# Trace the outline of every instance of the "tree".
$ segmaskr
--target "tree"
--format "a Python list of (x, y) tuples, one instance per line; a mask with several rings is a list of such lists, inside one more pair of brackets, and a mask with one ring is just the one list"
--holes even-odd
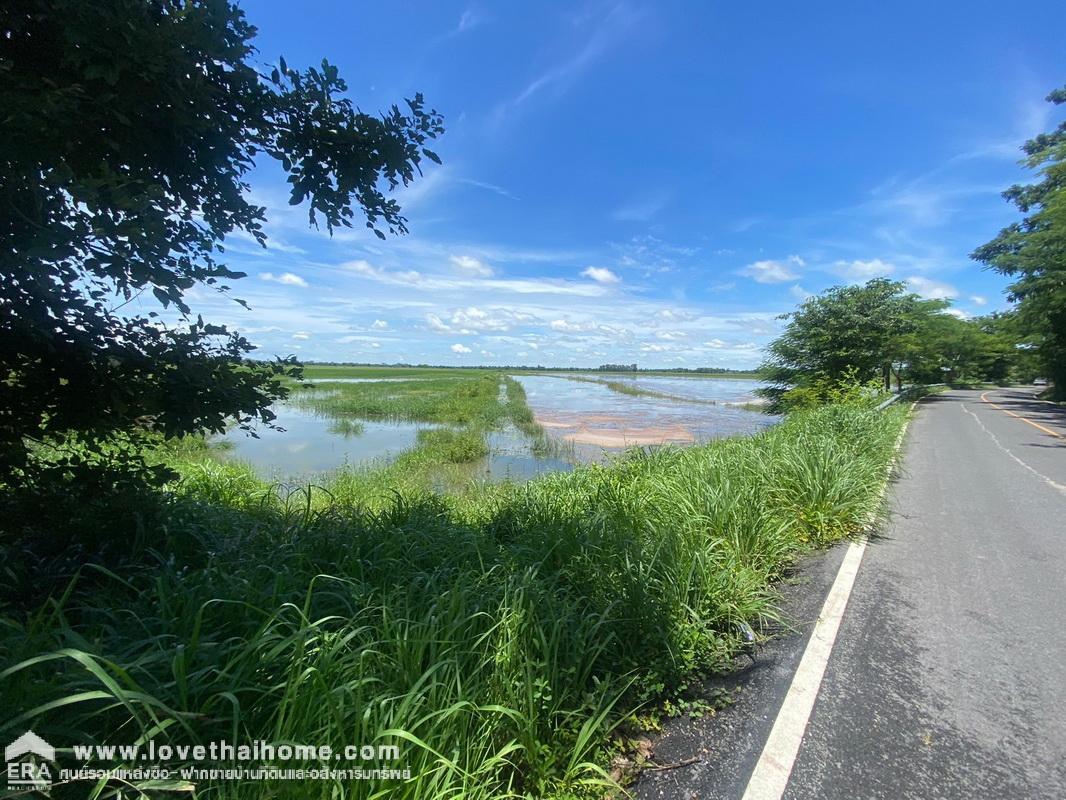
[[(0, 483), (10, 486), (33, 479), (33, 441), (79, 444), (54, 461), (68, 471), (88, 458), (130, 457), (113, 443), (150, 429), (166, 435), (222, 431), (228, 420), (271, 422), (270, 403), (285, 394), (284, 376), (295, 374), (290, 360), (259, 367), (245, 360), (252, 347), (245, 337), (192, 316), (184, 295), (198, 284), (226, 293), (229, 281), (243, 277), (220, 261), (227, 237), (242, 231), (264, 244), (264, 209), (249, 203), (247, 177), (257, 159), (273, 159), (287, 173), (292, 204), (306, 203), (310, 225), (351, 226), (359, 215), (379, 237), (407, 232), (400, 207), (384, 193), (416, 178), (423, 158), (440, 161), (425, 145), (443, 131), (441, 116), (425, 109), (420, 95), (378, 117), (361, 112), (344, 95), (347, 86), (330, 63), (300, 71), (280, 60), (275, 68), (255, 66), (254, 31), (237, 5), (221, 0), (9, 0), (0, 7), (0, 315)], [(163, 325), (157, 312), (130, 316), (131, 300), (141, 297), (178, 310), (185, 321), (175, 328)]]
[[(1032, 336), (1037, 354), (1058, 398), (1066, 398), (1066, 122), (1062, 122), (1053, 132), (1042, 134), (1022, 145), (1026, 158), (1023, 163), (1042, 177), (1039, 182), (1023, 186), (1016, 184), (1002, 194), (1025, 215), (1023, 219), (1003, 229), (996, 238), (974, 251), (972, 258), (1016, 280), (1008, 287), (1009, 298), (1017, 303), (1017, 316)], [(1046, 100), (1057, 105), (1066, 103), (1066, 87), (1051, 93)]]
[(985, 327), (981, 319), (963, 319), (948, 313), (931, 313), (920, 321), (918, 329), (911, 337), (906, 361), (899, 365), (899, 374), (905, 374), (909, 382), (918, 383), (1006, 381), (1011, 367), (1012, 346), (1005, 338), (996, 335)]
[(997, 343), (998, 353), (989, 367), (987, 375), (988, 379), (1001, 383), (1014, 382), (1028, 383), (1045, 374), (1036, 343), (1040, 337), (1034, 336), (1022, 320), (1016, 308), (1003, 312), (995, 312), (976, 319), (975, 323)]
[(790, 321), (781, 336), (770, 344), (767, 360), (760, 368), (772, 386), (762, 392), (776, 411), (785, 410), (793, 399), (822, 391), (816, 387), (828, 387), (846, 380), (870, 381), (878, 380), (889, 389), (895, 364), (906, 362), (908, 336), (918, 330), (921, 317), (942, 309), (946, 304), (941, 301), (926, 301), (906, 291), (905, 284), (878, 277), (860, 286), (837, 286), (807, 300), (796, 311), (782, 316)]

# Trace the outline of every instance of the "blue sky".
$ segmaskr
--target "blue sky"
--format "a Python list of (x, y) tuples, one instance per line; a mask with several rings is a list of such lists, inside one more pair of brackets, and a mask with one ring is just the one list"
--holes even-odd
[(253, 178), (253, 199), (268, 207), (270, 249), (232, 239), (229, 264), (250, 274), (233, 288), (252, 310), (197, 289), (194, 309), (246, 332), (264, 355), (384, 363), (597, 365), (606, 362), (637, 362), (643, 366), (753, 366), (781, 323), (775, 319), (807, 295), (837, 284), (890, 274), (927, 296), (952, 297), (960, 313), (977, 314), (1004, 307), (1002, 279), (968, 260), (968, 254), (1015, 217), (998, 192), (1026, 175), (1017, 164), (1019, 143), (1058, 120), (1043, 96), (1066, 81), (1066, 4), (971, 2), (686, 3), (625, 1), (557, 4), (272, 2), (244, 4), (259, 32), (260, 59), (307, 67), (326, 57), (340, 68), (359, 107), (378, 111), (419, 90), (445, 117), (447, 132), (434, 148), (445, 162), (398, 196), (412, 233), (382, 242), (357, 229), (330, 237), (307, 229), (305, 210), (289, 208), (281, 175), (265, 167)]

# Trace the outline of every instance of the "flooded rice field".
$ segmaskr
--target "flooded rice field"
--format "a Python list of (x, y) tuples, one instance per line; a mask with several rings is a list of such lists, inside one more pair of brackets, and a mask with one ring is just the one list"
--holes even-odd
[[(633, 446), (688, 445), (727, 436), (755, 434), (778, 420), (752, 407), (759, 381), (703, 378), (592, 376), (584, 374), (512, 376), (524, 389), (526, 403), (545, 436), (533, 438), (508, 423), (486, 433), (487, 455), (450, 469), (453, 479), (456, 468), (468, 480), (525, 480), (547, 472), (568, 470), (581, 463), (603, 462)], [(283, 403), (275, 409), (280, 430), (258, 429), (258, 439), (236, 429), (217, 439), (225, 444), (220, 457), (248, 462), (262, 478), (277, 481), (313, 479), (345, 466), (385, 466), (418, 444), (420, 431), (443, 427), (433, 423), (342, 418)], [(331, 383), (398, 383), (418, 378), (325, 378), (314, 381), (316, 393), (329, 393)]]
[(550, 437), (572, 443), (580, 459), (586, 461), (599, 460), (613, 451), (633, 446), (700, 443), (725, 436), (752, 434), (776, 422), (777, 418), (745, 406), (757, 400), (754, 393), (761, 383), (748, 380), (697, 378), (610, 378), (610, 383), (624, 383), (624, 389), (609, 386), (605, 379), (590, 379), (584, 376), (523, 376), (517, 378), (525, 389), (527, 401), (537, 421)]
[(243, 431), (235, 428), (215, 440), (225, 445), (224, 458), (250, 463), (261, 477), (270, 480), (319, 475), (347, 465), (357, 465), (375, 462), (385, 464), (416, 443), (418, 430), (432, 426), (420, 423), (396, 422), (359, 422), (357, 427), (345, 426), (330, 418), (288, 405), (280, 404), (274, 408), (277, 415), (275, 422), (282, 430), (256, 428), (258, 439)]

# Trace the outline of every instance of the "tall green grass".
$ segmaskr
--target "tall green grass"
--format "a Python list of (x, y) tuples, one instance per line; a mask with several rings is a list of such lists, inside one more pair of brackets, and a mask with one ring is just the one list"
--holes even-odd
[[(389, 479), (406, 486), (457, 486), (469, 482), (467, 476), (452, 466), (477, 462), (489, 454), (487, 434), (512, 420), (532, 441), (534, 450), (543, 445), (544, 437), (525, 403), (520, 384), (496, 372), (465, 372), (449, 376), (362, 383), (327, 383), (297, 390), (288, 402), (332, 419), (331, 429), (347, 435), (357, 435), (362, 432), (362, 420), (396, 420), (430, 423), (443, 426), (419, 431), (415, 447), (405, 453), (386, 470)], [(377, 469), (347, 471), (344, 482), (351, 487), (355, 475), (376, 485), (380, 480)]]
[(401, 420), (491, 428), (505, 412), (499, 399), (501, 382), (500, 374), (491, 373), (482, 375), (357, 383), (326, 383), (294, 393), (288, 402), (329, 417), (369, 420)]
[(358, 378), (364, 379), (385, 378), (459, 378), (486, 374), (496, 371), (492, 368), (474, 367), (453, 368), (443, 367), (426, 367), (374, 365), (342, 365), (306, 364), (303, 369), (304, 377), (311, 380), (345, 379)]
[(252, 740), (325, 744), (398, 743), (410, 781), (228, 783), (199, 787), (205, 797), (481, 798), (603, 795), (602, 747), (613, 725), (643, 701), (667, 691), (697, 670), (725, 669), (739, 648), (738, 624), (760, 625), (775, 615), (773, 584), (801, 549), (855, 532), (874, 507), (905, 409), (877, 413), (852, 404), (799, 412), (768, 432), (691, 448), (638, 451), (608, 466), (591, 466), (521, 484), (487, 485), (454, 497), (343, 475), (329, 485), (281, 496), (238, 466), (191, 462), (168, 503), (158, 538), (158, 559), (118, 576), (86, 568), (66, 593), (27, 613), (8, 612), (0, 629), (0, 706), (10, 713), (0, 738), (11, 738), (29, 727), (59, 746), (85, 742)]

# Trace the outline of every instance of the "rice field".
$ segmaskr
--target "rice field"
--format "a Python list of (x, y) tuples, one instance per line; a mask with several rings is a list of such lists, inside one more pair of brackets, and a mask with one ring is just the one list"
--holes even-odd
[[(29, 728), (57, 745), (146, 741), (183, 745), (217, 741), (395, 745), (409, 777), (399, 779), (233, 782), (171, 787), (213, 798), (406, 798), (603, 797), (614, 731), (646, 703), (668, 695), (695, 673), (729, 669), (747, 624), (759, 631), (776, 616), (774, 585), (799, 552), (855, 533), (874, 506), (905, 411), (849, 403), (796, 413), (763, 433), (688, 447), (633, 451), (624, 458), (519, 483), (473, 484), (458, 493), (438, 493), (418, 478), (418, 460), (468, 459), (480, 441), (463, 433), (504, 418), (537, 433), (517, 386), (491, 392), (485, 384), (454, 391), (447, 407), (426, 411), (415, 390), (398, 400), (385, 389), (328, 399), (342, 419), (347, 408), (384, 416), (430, 414), (440, 426), (386, 470), (341, 471), (328, 482), (281, 494), (242, 464), (221, 463), (184, 452), (169, 456), (183, 476), (142, 518), (150, 527), (146, 545), (133, 540), (123, 565), (80, 569), (62, 591), (31, 607), (6, 606), (0, 628), (0, 705), (8, 714), (0, 736)], [(57, 786), (55, 796), (108, 796), (105, 782)]]
[[(568, 470), (580, 462), (609, 460), (627, 447), (703, 441), (718, 436), (752, 432), (777, 421), (755, 409), (738, 409), (737, 399), (752, 399), (757, 381), (700, 377), (592, 377), (570, 373), (527, 375), (480, 369), (435, 369), (314, 366), (307, 367), (307, 384), (294, 384), (291, 398), (274, 409), (283, 432), (261, 428), (255, 439), (236, 429), (226, 434), (224, 459), (249, 461), (262, 478), (288, 484), (326, 481), (334, 468), (381, 468), (402, 460), (429, 469), (435, 457), (432, 443), (460, 435), (469, 441), (465, 461), (457, 460), (458, 450), (437, 454), (441, 475), (424, 475), (426, 486), (458, 488), (458, 483), (482, 480), (523, 480), (551, 471)], [(430, 434), (430, 429), (451, 428), (454, 434)], [(465, 478), (451, 467), (465, 464)]]

